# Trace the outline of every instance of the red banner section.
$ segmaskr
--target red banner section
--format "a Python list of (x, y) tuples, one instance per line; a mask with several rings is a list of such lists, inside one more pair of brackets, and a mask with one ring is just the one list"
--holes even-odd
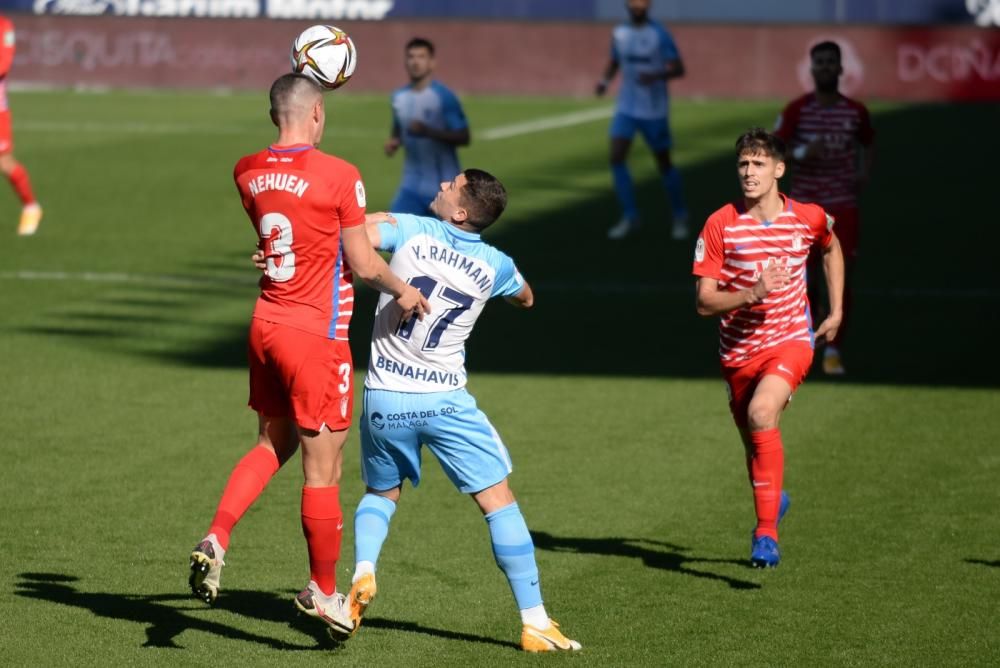
[[(862, 27), (704, 26), (682, 25), (671, 27), (685, 60), (688, 76), (672, 85), (674, 95), (716, 98), (786, 98), (810, 88), (807, 49), (819, 40), (832, 39), (843, 45), (845, 93), (868, 99), (1000, 101), (1000, 30), (969, 27)], [(65, 86), (266, 88), (274, 78), (287, 70), (290, 42), (309, 22), (257, 20), (23, 16), (15, 17), (19, 49), (11, 77), (16, 82)], [(382, 21), (341, 23), (359, 48), (359, 69), (349, 88), (356, 91), (388, 91), (404, 82), (403, 45), (414, 35), (426, 36), (438, 45), (438, 77), (462, 93), (589, 95), (608, 57), (611, 25), (570, 23)]]

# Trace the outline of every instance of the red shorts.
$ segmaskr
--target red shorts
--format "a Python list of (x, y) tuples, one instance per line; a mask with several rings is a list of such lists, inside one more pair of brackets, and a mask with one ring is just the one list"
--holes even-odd
[(0, 111), (0, 154), (4, 154), (12, 152), (13, 148), (13, 140), (11, 122), (11, 114), (9, 110)]
[(728, 387), (732, 415), (738, 427), (745, 429), (748, 425), (748, 411), (751, 400), (759, 382), (765, 375), (776, 375), (785, 380), (790, 386), (793, 392), (804, 380), (811, 366), (813, 357), (813, 349), (807, 342), (793, 341), (776, 346), (756, 356), (743, 366), (723, 366), (723, 375)]
[(249, 406), (259, 413), (269, 417), (293, 417), (297, 425), (310, 431), (320, 431), (324, 426), (333, 431), (347, 429), (352, 422), (353, 399), (353, 365), (348, 341), (334, 340), (284, 325), (255, 318), (251, 322), (248, 349), (250, 376)]

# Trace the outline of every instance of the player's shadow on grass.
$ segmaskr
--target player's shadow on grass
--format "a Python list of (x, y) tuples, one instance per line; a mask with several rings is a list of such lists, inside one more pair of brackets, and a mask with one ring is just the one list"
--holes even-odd
[(748, 566), (746, 561), (733, 559), (701, 558), (683, 554), (690, 549), (670, 543), (639, 538), (612, 537), (608, 538), (585, 538), (559, 537), (543, 532), (531, 531), (536, 548), (559, 552), (571, 552), (610, 556), (634, 557), (640, 559), (647, 567), (662, 569), (696, 577), (724, 582), (734, 589), (743, 590), (761, 589), (760, 584), (702, 570), (692, 568), (691, 564), (729, 564), (743, 566)]
[(427, 627), (413, 622), (374, 617), (365, 617), (362, 628), (374, 628), (423, 634), (453, 640), (476, 643), (497, 645), (518, 650), (520, 646), (512, 642), (460, 632)]
[(972, 558), (966, 558), (964, 561), (967, 563), (971, 564), (987, 566), (996, 568), (1000, 568), (1000, 560), (987, 560)]
[[(279, 650), (327, 650), (335, 646), (319, 624), (293, 614), (290, 598), (271, 592), (237, 591), (222, 592), (216, 604), (217, 608), (256, 619), (277, 622), (288, 622), (290, 626), (314, 638), (316, 642), (311, 645), (299, 645), (249, 632), (206, 618), (215, 612), (188, 596), (178, 593), (142, 595), (80, 591), (71, 584), (79, 581), (78, 577), (53, 573), (21, 573), (14, 592), (18, 596), (86, 609), (98, 616), (145, 624), (147, 640), (142, 647), (184, 649), (174, 641), (185, 630), (203, 631), (233, 640), (252, 643)], [(177, 602), (187, 601), (189, 605), (176, 608)]]

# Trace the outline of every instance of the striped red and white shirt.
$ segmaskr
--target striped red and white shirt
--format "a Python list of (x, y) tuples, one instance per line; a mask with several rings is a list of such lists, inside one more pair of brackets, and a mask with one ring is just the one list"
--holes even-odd
[(824, 141), (824, 152), (820, 157), (797, 162), (791, 194), (797, 200), (815, 203), (830, 209), (857, 206), (858, 145), (869, 146), (874, 142), (874, 132), (868, 111), (862, 103), (841, 95), (836, 103), (828, 107), (820, 105), (813, 92), (790, 102), (778, 118), (774, 133), (786, 142), (790, 153), (797, 146), (808, 144), (818, 136)]
[(332, 339), (346, 340), (354, 304), (353, 277), (342, 248), (341, 229), (364, 224), (365, 194), (359, 171), (352, 164), (322, 152), (309, 145), (302, 144), (290, 146), (274, 146), (239, 160), (233, 174), (245, 209), (260, 239), (259, 243), (266, 256), (267, 267), (260, 281), (261, 293), (256, 304), (253, 317), (289, 326)]
[(721, 289), (733, 292), (751, 288), (757, 283), (764, 268), (770, 263), (785, 265), (790, 271), (791, 281), (785, 288), (771, 292), (761, 303), (737, 309), (722, 316), (720, 324), (720, 356), (724, 366), (743, 366), (755, 356), (777, 345), (792, 341), (801, 341), (812, 344), (813, 338), (806, 288), (806, 262), (811, 247), (816, 243), (824, 248), (832, 244), (832, 220), (821, 207), (784, 198), (785, 207), (775, 220), (760, 222), (746, 212), (741, 202), (727, 204), (709, 217), (697, 241), (693, 269), (695, 276), (717, 279)]

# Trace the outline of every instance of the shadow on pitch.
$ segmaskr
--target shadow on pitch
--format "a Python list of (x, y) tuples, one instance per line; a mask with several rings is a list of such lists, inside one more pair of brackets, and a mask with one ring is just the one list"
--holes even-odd
[(1000, 568), (1000, 560), (987, 560), (971, 558), (967, 558), (963, 560), (967, 563), (978, 565), (987, 566), (995, 568)]
[[(329, 650), (333, 644), (319, 625), (294, 614), (290, 597), (272, 592), (238, 591), (221, 592), (216, 604), (217, 608), (257, 619), (276, 622), (288, 622), (290, 626), (313, 638), (315, 642), (310, 645), (299, 645), (245, 631), (207, 618), (213, 611), (188, 596), (179, 593), (143, 595), (80, 591), (72, 584), (79, 581), (78, 577), (53, 573), (20, 573), (16, 584), (15, 595), (85, 609), (98, 616), (145, 624), (147, 640), (142, 647), (184, 649), (175, 642), (178, 635), (187, 630), (207, 632), (227, 639), (248, 642), (279, 650)], [(177, 607), (180, 602), (188, 602), (184, 607)]]
[(684, 554), (689, 548), (666, 542), (637, 538), (581, 538), (559, 537), (543, 532), (531, 531), (536, 548), (559, 552), (570, 552), (608, 556), (617, 556), (639, 558), (647, 567), (662, 569), (696, 577), (724, 582), (733, 589), (742, 590), (761, 589), (760, 584), (693, 568), (692, 564), (731, 564), (750, 568), (746, 560), (709, 558), (700, 558)]
[(520, 646), (512, 642), (504, 641), (493, 638), (448, 630), (427, 627), (413, 622), (388, 619), (384, 618), (375, 618), (365, 617), (362, 628), (374, 628), (392, 631), (400, 631), (428, 635), (452, 640), (495, 645), (520, 650)]

